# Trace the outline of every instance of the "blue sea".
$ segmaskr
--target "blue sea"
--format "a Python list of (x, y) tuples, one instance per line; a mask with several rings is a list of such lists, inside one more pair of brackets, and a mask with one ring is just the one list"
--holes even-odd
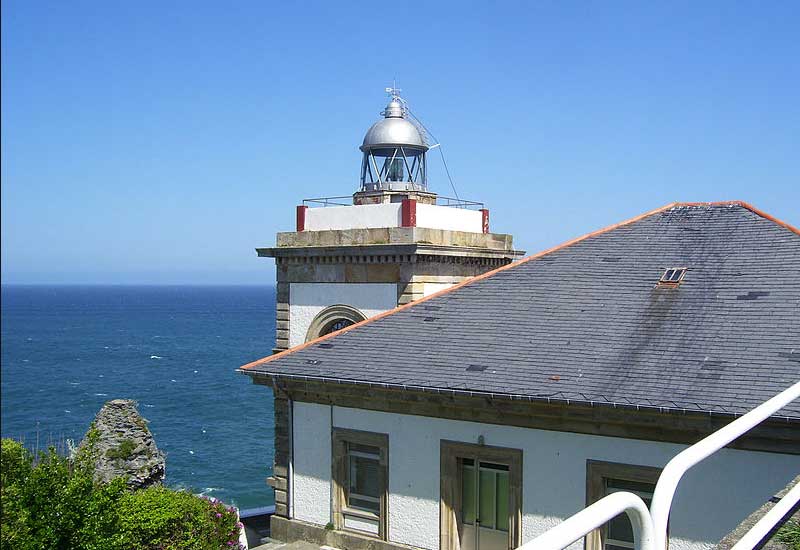
[(31, 449), (70, 438), (78, 442), (105, 401), (117, 398), (135, 399), (154, 436), (157, 446), (166, 453), (166, 484), (219, 498), (243, 508), (273, 504), (273, 493), (264, 480), (271, 472), (273, 452), (273, 406), (270, 388), (253, 385), (248, 377), (234, 372), (238, 366), (271, 353), (274, 343), (275, 287), (218, 286), (2, 286), (2, 437), (22, 438)]

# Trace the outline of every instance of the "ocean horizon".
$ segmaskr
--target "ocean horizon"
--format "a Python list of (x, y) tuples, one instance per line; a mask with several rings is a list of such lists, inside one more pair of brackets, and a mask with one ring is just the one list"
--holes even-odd
[(32, 449), (81, 440), (95, 415), (106, 401), (121, 398), (137, 400), (140, 414), (147, 419), (158, 447), (166, 453), (166, 485), (218, 498), (243, 508), (273, 504), (273, 493), (264, 480), (271, 474), (274, 430), (272, 392), (234, 371), (238, 366), (271, 353), (275, 336), (275, 285), (45, 284), (2, 284), (1, 436), (21, 439)]

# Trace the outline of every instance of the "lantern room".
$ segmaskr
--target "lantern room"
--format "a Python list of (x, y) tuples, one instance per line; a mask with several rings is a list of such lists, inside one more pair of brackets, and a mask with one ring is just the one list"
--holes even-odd
[(391, 98), (385, 110), (381, 113), (384, 118), (373, 124), (367, 132), (360, 148), (363, 153), (361, 173), (361, 191), (427, 191), (427, 179), (426, 154), (429, 148), (426, 142), (424, 130), (412, 120), (398, 89), (390, 87), (387, 91)]

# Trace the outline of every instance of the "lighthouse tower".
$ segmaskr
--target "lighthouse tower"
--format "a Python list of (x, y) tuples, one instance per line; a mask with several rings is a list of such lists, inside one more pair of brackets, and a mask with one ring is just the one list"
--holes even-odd
[(390, 100), (380, 119), (369, 128), (361, 145), (362, 157), (359, 189), (352, 196), (306, 199), (296, 209), (296, 231), (278, 233), (276, 247), (256, 249), (259, 256), (276, 258), (277, 268), (276, 353), (420, 298), (510, 262), (524, 253), (513, 249), (511, 235), (489, 233), (489, 211), (482, 203), (441, 197), (428, 189), (426, 156), (430, 148), (425, 131), (410, 114), (397, 88), (389, 88)]

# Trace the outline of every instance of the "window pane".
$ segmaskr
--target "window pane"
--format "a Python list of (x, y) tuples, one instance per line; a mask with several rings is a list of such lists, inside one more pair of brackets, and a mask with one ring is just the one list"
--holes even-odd
[(617, 516), (610, 521), (609, 520), (607, 534), (609, 539), (613, 539), (616, 541), (621, 541), (633, 543), (633, 533), (630, 521), (627, 515), (623, 513)]
[(380, 448), (372, 446), (353, 443), (348, 443), (348, 451), (374, 455), (377, 458), (380, 454)]
[(480, 461), (480, 467), (484, 469), (490, 469), (502, 471), (508, 471), (509, 469), (507, 465), (486, 462)]
[(371, 520), (345, 515), (344, 518), (344, 528), (362, 531), (375, 535), (379, 535), (379, 525), (377, 521)]
[(479, 474), (479, 519), (482, 527), (494, 528), (495, 508), (495, 472), (480, 469)]
[(378, 477), (378, 461), (374, 459), (361, 457), (356, 457), (350, 456), (350, 488), (353, 493), (378, 498), (380, 495)]
[(620, 491), (618, 490), (640, 493), (651, 494), (654, 490), (654, 484), (650, 483), (615, 479), (607, 479), (607, 488), (609, 489), (609, 493), (615, 490)]
[[(607, 542), (605, 546), (605, 550), (628, 549), (633, 549), (633, 533), (632, 526), (629, 519), (626, 514), (620, 514), (607, 523), (606, 534)], [(646, 505), (649, 506), (654, 488), (654, 484), (645, 482), (616, 479), (606, 479), (606, 494), (624, 491), (631, 492), (638, 495), (644, 500)]]
[(469, 467), (466, 459), (462, 463), (462, 523), (470, 525), (474, 523), (476, 506), (475, 499), (475, 477), (474, 470), (471, 466), (473, 460), (469, 460)]
[(376, 458), (349, 455), (349, 461), (348, 506), (378, 513), (380, 509), (379, 462)]
[(367, 500), (351, 496), (348, 503), (348, 507), (361, 510), (364, 510), (378, 514), (380, 513), (380, 503)]
[(509, 492), (509, 476), (507, 472), (497, 472), (497, 477), (496, 518), (496, 529), (503, 531), (508, 531), (509, 513), (508, 515)]

